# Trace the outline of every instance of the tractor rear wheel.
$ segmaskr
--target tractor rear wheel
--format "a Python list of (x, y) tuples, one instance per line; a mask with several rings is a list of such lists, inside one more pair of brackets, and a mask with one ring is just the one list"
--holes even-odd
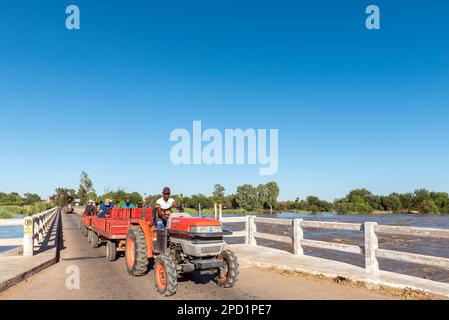
[(106, 245), (106, 257), (107, 261), (111, 262), (115, 261), (117, 256), (116, 243), (112, 242), (113, 241), (108, 241)]
[(100, 244), (100, 240), (98, 234), (95, 232), (91, 230), (91, 247), (94, 248), (98, 248)]
[(147, 247), (145, 235), (140, 226), (133, 226), (129, 229), (126, 242), (125, 249), (125, 258), (127, 269), (129, 274), (135, 276), (141, 276), (146, 273), (148, 264)]
[(218, 286), (225, 288), (229, 288), (233, 287), (236, 283), (238, 279), (239, 273), (239, 266), (237, 258), (233, 252), (229, 250), (223, 250), (221, 254), (220, 254), (218, 258), (226, 262), (226, 266), (220, 269), (215, 279)]
[(154, 275), (155, 285), (158, 292), (162, 295), (166, 297), (171, 296), (175, 294), (177, 289), (177, 274), (175, 261), (170, 256), (166, 255), (160, 255), (155, 258), (154, 267)]

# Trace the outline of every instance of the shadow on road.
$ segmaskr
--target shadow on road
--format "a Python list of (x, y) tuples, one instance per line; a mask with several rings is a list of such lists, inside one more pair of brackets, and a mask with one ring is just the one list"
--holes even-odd
[(100, 259), (104, 259), (107, 257), (105, 256), (96, 256), (94, 257), (78, 257), (66, 258), (60, 259), (64, 261), (83, 260)]

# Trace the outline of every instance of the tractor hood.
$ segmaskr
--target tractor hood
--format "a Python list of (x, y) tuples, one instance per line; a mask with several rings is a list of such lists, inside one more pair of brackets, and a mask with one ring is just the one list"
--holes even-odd
[(197, 232), (196, 230), (203, 232), (221, 232), (221, 228), (222, 224), (217, 220), (210, 218), (186, 217), (173, 217), (169, 219), (168, 228), (172, 230), (182, 231), (187, 232)]

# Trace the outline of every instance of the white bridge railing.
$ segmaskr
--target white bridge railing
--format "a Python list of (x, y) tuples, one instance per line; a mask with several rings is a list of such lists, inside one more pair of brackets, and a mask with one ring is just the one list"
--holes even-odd
[[(294, 245), (294, 254), (300, 256), (304, 254), (303, 247), (308, 247), (331, 250), (350, 253), (364, 255), (365, 259), (365, 268), (367, 272), (375, 274), (379, 272), (379, 264), (377, 258), (383, 258), (419, 264), (449, 269), (449, 258), (431, 256), (393, 250), (379, 249), (377, 233), (413, 236), (439, 238), (449, 238), (449, 230), (445, 229), (424, 228), (380, 225), (374, 222), (366, 222), (362, 224), (356, 223), (323, 222), (319, 221), (305, 221), (302, 219), (290, 219), (260, 218), (255, 216), (233, 217), (220, 217), (220, 219), (224, 224), (229, 223), (245, 223), (244, 230), (234, 232), (230, 237), (245, 237), (245, 244), (252, 245), (257, 245), (257, 238), (285, 243)], [(360, 246), (306, 239), (304, 239), (304, 228), (309, 228), (356, 231), (363, 232), (364, 236), (364, 245)], [(257, 232), (256, 223), (276, 224), (293, 227), (293, 236), (291, 237)]]
[(53, 208), (38, 214), (20, 219), (0, 219), (0, 227), (7, 226), (23, 226), (23, 238), (18, 238), (0, 239), (0, 246), (23, 246), (23, 256), (30, 256), (34, 255), (34, 245), (37, 245), (42, 242), (50, 226), (50, 223), (58, 212), (58, 208)]

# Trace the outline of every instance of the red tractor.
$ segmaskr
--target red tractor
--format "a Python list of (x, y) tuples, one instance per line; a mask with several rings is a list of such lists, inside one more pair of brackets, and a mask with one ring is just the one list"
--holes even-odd
[[(129, 273), (134, 276), (140, 276), (146, 273), (150, 259), (154, 258), (154, 275), (155, 285), (159, 293), (166, 297), (175, 294), (177, 287), (177, 279), (180, 274), (199, 271), (203, 274), (210, 274), (215, 275), (215, 281), (220, 287), (227, 288), (233, 287), (238, 279), (239, 269), (237, 258), (233, 252), (225, 248), (224, 236), (232, 234), (229, 230), (224, 230), (220, 221), (210, 218), (193, 217), (184, 213), (172, 213), (167, 223), (167, 227), (162, 230), (156, 230), (156, 218), (152, 209), (143, 210), (143, 219), (130, 219), (129, 227), (125, 245), (126, 266)], [(149, 220), (145, 219), (145, 210), (152, 216)]]
[(125, 250), (126, 265), (129, 273), (134, 276), (140, 276), (146, 274), (150, 260), (154, 261), (154, 281), (157, 289), (163, 296), (170, 296), (176, 293), (178, 276), (183, 273), (198, 271), (202, 273), (215, 275), (215, 281), (220, 287), (229, 288), (234, 286), (238, 278), (239, 270), (237, 259), (233, 252), (225, 248), (224, 236), (232, 234), (229, 230), (224, 230), (220, 221), (211, 218), (193, 217), (184, 213), (172, 213), (164, 230), (156, 230), (156, 213), (152, 208), (137, 208), (131, 209), (113, 208), (107, 218), (83, 215), (80, 226), (83, 235), (87, 237), (92, 247), (97, 249), (105, 240), (107, 252), (106, 257), (108, 261), (115, 261), (117, 257), (117, 252)]

